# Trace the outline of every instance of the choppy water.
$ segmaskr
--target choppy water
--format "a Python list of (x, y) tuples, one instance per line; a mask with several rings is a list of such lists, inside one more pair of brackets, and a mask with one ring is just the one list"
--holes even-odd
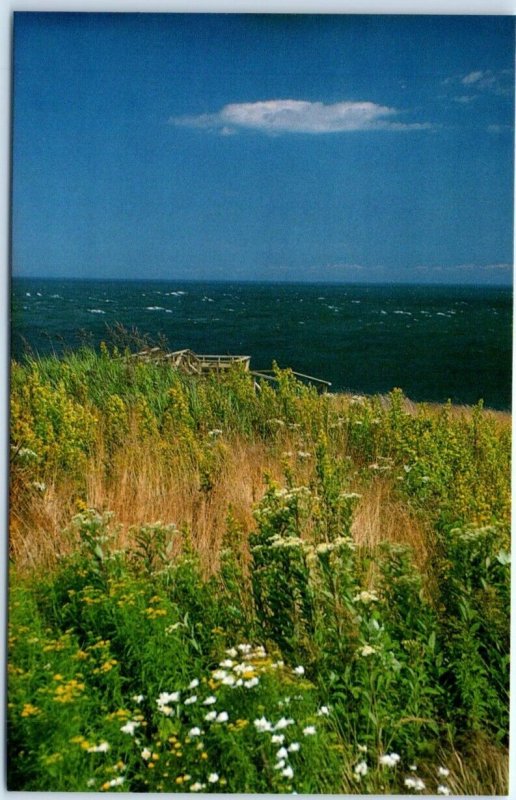
[(512, 290), (503, 288), (351, 285), (175, 282), (128, 282), (14, 279), (13, 286), (12, 356), (20, 359), (27, 346), (40, 355), (77, 347), (86, 340), (95, 345), (107, 337), (107, 327), (118, 322), (153, 336), (166, 335), (171, 349), (190, 348), (198, 352), (251, 355), (253, 368), (270, 368), (273, 358), (282, 366), (332, 381), (332, 390), (368, 393), (385, 392), (399, 385), (412, 400), (476, 403), (481, 397), (490, 408), (509, 409), (511, 402)]

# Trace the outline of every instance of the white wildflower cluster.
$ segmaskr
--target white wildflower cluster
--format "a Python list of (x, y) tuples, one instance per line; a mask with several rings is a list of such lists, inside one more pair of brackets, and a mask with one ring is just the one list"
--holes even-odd
[(184, 700), (184, 704), (185, 706), (194, 704), (196, 703), (198, 699), (197, 695), (193, 695), (191, 696), (190, 696)]
[(359, 780), (366, 775), (368, 771), (368, 766), (366, 760), (360, 760), (354, 767), (354, 773)]
[(102, 742), (98, 745), (91, 746), (87, 749), (89, 753), (103, 752), (107, 752), (110, 750), (110, 746), (108, 742), (104, 741), (105, 742)]
[(224, 432), (220, 429), (213, 429), (208, 432), (208, 436), (213, 437), (211, 438), (216, 438), (222, 435), (223, 433)]
[(341, 536), (335, 538), (333, 541), (320, 543), (314, 546), (306, 544), (305, 548), (307, 551), (311, 550), (319, 555), (322, 555), (345, 548), (351, 550), (355, 550), (356, 545), (352, 538), (348, 536)]
[(477, 527), (452, 528), (449, 535), (465, 543), (474, 542), (496, 534), (498, 529), (494, 526), (481, 526)]
[(410, 776), (404, 779), (404, 784), (406, 787), (415, 791), (422, 791), (426, 788), (425, 784), (422, 779), (416, 776)]
[(362, 496), (361, 494), (354, 492), (344, 492), (339, 495), (340, 499), (345, 500), (359, 500)]
[(378, 597), (376, 591), (371, 591), (363, 590), (353, 598), (354, 603), (360, 602), (367, 605), (368, 603), (378, 602)]
[(307, 487), (302, 485), (289, 488), (283, 487), (270, 490), (265, 497), (260, 507), (254, 510), (254, 515), (257, 521), (266, 519), (278, 512), (282, 512), (294, 502), (300, 499), (306, 499), (312, 495), (311, 490)]
[(29, 461), (38, 459), (38, 454), (30, 448), (25, 447), (21, 447), (16, 454), (20, 459)]
[(180, 699), (180, 693), (181, 692), (177, 691), (172, 693), (162, 692), (159, 696), (156, 701), (157, 706), (159, 711), (166, 716), (173, 716), (175, 713), (175, 709), (169, 703), (178, 703)]
[(129, 720), (119, 729), (124, 733), (134, 736), (136, 728), (140, 727), (140, 722), (133, 720)]
[(294, 771), (292, 766), (289, 762), (289, 757), (291, 753), (298, 752), (301, 747), (300, 742), (294, 741), (287, 745), (285, 742), (285, 734), (279, 734), (277, 731), (285, 730), (296, 722), (291, 718), (281, 717), (275, 724), (263, 717), (254, 720), (254, 726), (259, 733), (271, 733), (271, 743), (281, 745), (276, 752), (276, 762), (274, 769), (278, 770), (282, 776), (289, 780), (294, 777)]
[(371, 655), (373, 655), (377, 652), (376, 648), (368, 644), (367, 644), (360, 648), (359, 648), (358, 652), (361, 657), (367, 657)]
[(110, 787), (116, 787), (122, 785), (126, 779), (122, 776), (118, 777), (110, 780), (108, 783)]
[(269, 542), (269, 546), (273, 548), (302, 548), (303, 544), (302, 540), (297, 536), (283, 536), (276, 534), (270, 538)]
[(396, 766), (400, 760), (399, 754), (393, 752), (389, 754), (385, 754), (379, 757), (379, 764), (382, 766), (386, 766), (391, 768)]
[[(212, 679), (224, 686), (235, 688), (243, 687), (248, 690), (260, 685), (260, 674), (272, 666), (264, 661), (268, 656), (263, 646), (254, 647), (247, 643), (242, 643), (225, 651), (228, 658), (223, 659), (219, 664), (218, 668), (212, 671)], [(216, 698), (206, 698), (205, 705), (214, 702)]]
[[(437, 787), (437, 794), (447, 796), (451, 794), (450, 788), (445, 784), (439, 784)], [(444, 767), (439, 766), (437, 772), (438, 776), (441, 778), (445, 778), (449, 776), (450, 770)]]

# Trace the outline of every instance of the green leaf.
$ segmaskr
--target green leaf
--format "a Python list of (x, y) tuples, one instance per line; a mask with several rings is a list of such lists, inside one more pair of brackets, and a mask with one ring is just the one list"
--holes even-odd
[(104, 560), (104, 556), (103, 551), (99, 544), (96, 544), (94, 549), (94, 553), (97, 558), (101, 561), (103, 561)]

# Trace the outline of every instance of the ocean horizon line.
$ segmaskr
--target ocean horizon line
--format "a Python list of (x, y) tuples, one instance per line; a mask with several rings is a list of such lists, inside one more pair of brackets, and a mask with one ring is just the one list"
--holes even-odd
[(78, 283), (169, 283), (208, 284), (240, 284), (277, 286), (324, 286), (385, 287), (395, 286), (468, 288), (469, 289), (513, 289), (513, 281), (500, 283), (441, 281), (402, 281), (398, 280), (384, 281), (348, 281), (304, 280), (283, 280), (236, 278), (187, 278), (183, 277), (143, 278), (58, 276), (10, 275), (11, 282), (22, 280), (40, 281), (62, 281)]

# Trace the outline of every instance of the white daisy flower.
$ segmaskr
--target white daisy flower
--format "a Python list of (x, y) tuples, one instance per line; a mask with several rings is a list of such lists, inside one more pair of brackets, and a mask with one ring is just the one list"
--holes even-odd
[(217, 698), (214, 696), (209, 696), (203, 701), (203, 705), (211, 705), (215, 703), (216, 703)]
[(124, 725), (120, 728), (121, 731), (130, 735), (134, 735), (135, 729), (140, 726), (140, 722), (130, 720)]
[(289, 719), (282, 717), (274, 726), (274, 730), (280, 730), (285, 728), (295, 723), (293, 719)]
[(417, 777), (407, 777), (404, 782), (405, 786), (416, 791), (422, 791), (425, 789), (425, 785), (421, 778)]
[(395, 753), (392, 753), (383, 755), (379, 758), (379, 764), (383, 766), (394, 767), (400, 760), (400, 756)]
[(254, 720), (254, 725), (258, 732), (268, 732), (273, 730), (273, 726), (266, 718), (262, 716), (262, 718)]
[(92, 746), (88, 748), (88, 752), (92, 753), (95, 752), (107, 752), (110, 750), (110, 746), (108, 742), (105, 741), (100, 743), (100, 744), (96, 746)]
[(171, 702), (178, 702), (180, 698), (180, 692), (178, 691), (173, 693), (163, 692), (161, 693), (156, 701), (157, 705), (165, 705)]

